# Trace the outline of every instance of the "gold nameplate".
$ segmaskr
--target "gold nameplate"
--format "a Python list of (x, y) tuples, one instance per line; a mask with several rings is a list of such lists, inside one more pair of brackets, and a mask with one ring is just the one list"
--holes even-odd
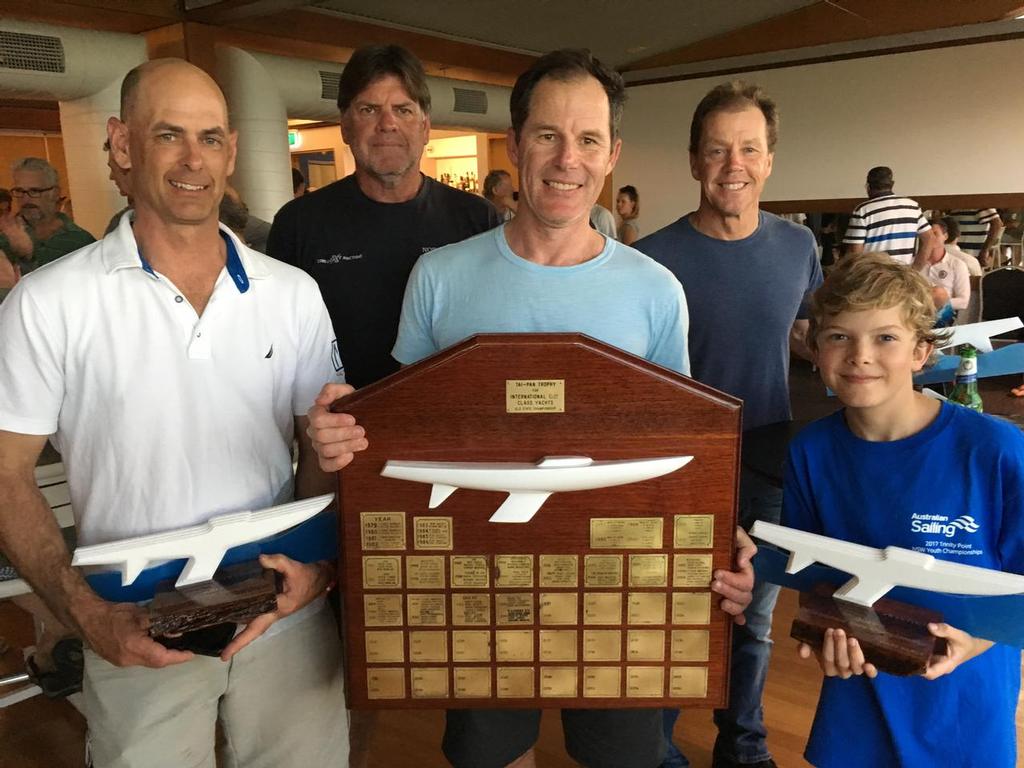
[(533, 667), (497, 667), (497, 698), (534, 698), (534, 677), (535, 673)]
[(661, 625), (666, 623), (667, 602), (665, 593), (632, 592), (628, 597), (628, 624), (635, 625)]
[(620, 630), (584, 630), (584, 661), (621, 661), (622, 653), (622, 639)]
[(452, 623), (456, 625), (490, 625), (490, 599), (488, 594), (464, 594), (456, 593), (451, 595), (452, 605)]
[(408, 589), (445, 589), (444, 556), (417, 556), (411, 555), (406, 557), (406, 585)]
[(521, 624), (534, 624), (534, 616), (533, 593), (499, 593), (495, 595), (496, 624), (500, 625)]
[(497, 554), (495, 558), (494, 584), (496, 588), (523, 587), (533, 587), (533, 555), (525, 554), (518, 555), (514, 554)]
[(584, 619), (584, 624), (591, 624), (620, 625), (622, 621), (622, 595), (618, 593), (584, 593), (583, 601)]
[(400, 588), (402, 583), (401, 570), (401, 556), (363, 556), (363, 589), (386, 588)]
[(413, 668), (411, 672), (411, 686), (413, 698), (448, 698), (448, 689), (449, 677), (447, 668)]
[(621, 518), (592, 518), (590, 522), (590, 545), (592, 549), (660, 549), (663, 545), (663, 533), (664, 523), (661, 517), (625, 517)]
[(706, 625), (710, 623), (711, 592), (687, 592), (685, 593), (673, 593), (672, 600), (672, 624), (679, 625)]
[(362, 512), (360, 516), (361, 538), (361, 546), (364, 551), (381, 550), (404, 550), (406, 546), (405, 512)]
[(403, 669), (381, 668), (369, 668), (367, 672), (367, 695), (369, 699), (405, 699), (405, 677)]
[(453, 517), (415, 516), (414, 521), (414, 548), (418, 550), (451, 550), (453, 546)]
[(644, 667), (628, 666), (627, 671), (627, 697), (641, 697), (660, 698), (664, 697), (665, 681), (664, 667)]
[(577, 630), (540, 630), (540, 661), (577, 661)]
[(673, 587), (709, 587), (712, 577), (712, 555), (682, 555), (676, 554), (674, 558), (673, 571)]
[(456, 667), (454, 671), (455, 685), (455, 698), (489, 698), (491, 694), (491, 673), (490, 668), (470, 667)]
[(668, 554), (629, 554), (629, 587), (667, 587), (668, 571)]
[(711, 549), (713, 545), (714, 515), (696, 514), (694, 515), (676, 515), (674, 523), (674, 547), (678, 549)]
[(708, 671), (707, 667), (671, 667), (670, 696), (681, 698), (687, 697), (702, 698), (707, 697)]
[(540, 564), (540, 587), (545, 588), (555, 587), (572, 588), (578, 587), (578, 555), (547, 555), (541, 554), (539, 558)]
[(661, 630), (629, 630), (627, 634), (627, 652), (629, 661), (663, 661), (665, 656), (665, 632)]
[(534, 634), (532, 630), (495, 630), (496, 660), (504, 662), (532, 662), (534, 658)]
[(401, 595), (368, 594), (363, 596), (364, 604), (364, 623), (366, 627), (401, 626), (403, 622)]
[(584, 697), (593, 698), (618, 698), (621, 694), (621, 667), (606, 667), (586, 666), (583, 673), (584, 683)]
[(710, 634), (708, 630), (672, 630), (671, 635), (671, 660), (686, 662), (707, 662), (709, 658), (709, 638)]
[(414, 626), (443, 626), (445, 622), (445, 596), (441, 594), (409, 594), (407, 598), (408, 614), (408, 624)]
[(448, 662), (447, 632), (443, 631), (409, 631), (409, 654), (411, 662)]
[(488, 561), (486, 556), (459, 555), (450, 557), (451, 565), (451, 584), (453, 588), (486, 588), (490, 585), (489, 576)]
[(585, 587), (622, 587), (623, 559), (622, 555), (584, 555), (584, 581)]
[(365, 631), (366, 659), (368, 663), (389, 663), (404, 662), (404, 632), (400, 631)]
[(551, 380), (533, 379), (535, 380), (506, 380), (506, 413), (563, 413), (565, 409), (565, 385), (563, 379)]
[(541, 667), (541, 697), (559, 697), (574, 698), (577, 694), (577, 667)]
[(454, 630), (452, 634), (452, 656), (454, 662), (491, 662), (491, 647), (490, 632), (486, 630)]
[(578, 623), (577, 607), (578, 603), (578, 593), (540, 593), (540, 623), (550, 625), (574, 625)]

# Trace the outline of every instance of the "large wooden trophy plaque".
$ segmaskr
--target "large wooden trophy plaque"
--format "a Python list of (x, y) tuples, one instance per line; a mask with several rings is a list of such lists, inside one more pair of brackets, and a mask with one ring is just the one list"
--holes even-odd
[[(730, 567), (733, 555), (741, 415), (739, 401), (682, 376), (580, 334), (478, 335), (336, 402), (334, 410), (352, 413), (366, 429), (370, 447), (339, 475), (340, 579), (344, 589), (348, 703), (353, 708), (566, 707), (718, 707), (726, 705), (731, 622), (709, 590), (713, 569)], [(626, 471), (638, 471), (651, 479), (622, 479)], [(492, 515), (526, 522), (491, 522)]]

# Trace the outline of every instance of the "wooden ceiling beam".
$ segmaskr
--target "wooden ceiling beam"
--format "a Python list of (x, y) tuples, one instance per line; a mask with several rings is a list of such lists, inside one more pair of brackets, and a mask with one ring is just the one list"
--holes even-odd
[[(71, 0), (40, 2), (26, 2), (22, 0), (0, 0), (0, 16), (22, 20), (84, 29), (137, 34), (166, 25), (181, 18), (176, 0), (137, 0), (130, 4), (113, 0)], [(131, 10), (125, 10), (126, 4)]]
[(191, 10), (186, 10), (185, 16), (188, 21), (216, 25), (222, 25), (229, 24), (249, 18), (253, 18), (287, 12), (307, 6), (311, 4), (310, 0), (221, 0), (215, 3)]

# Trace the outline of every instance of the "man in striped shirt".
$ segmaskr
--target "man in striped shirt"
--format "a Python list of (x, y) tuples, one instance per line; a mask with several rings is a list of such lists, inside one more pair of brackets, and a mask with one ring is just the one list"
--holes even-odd
[(961, 236), (958, 243), (961, 250), (978, 258), (983, 266), (987, 265), (989, 248), (999, 242), (999, 238), (1004, 226), (1000, 216), (995, 209), (980, 209), (976, 210), (959, 210), (951, 211), (949, 215), (956, 219), (960, 227)]
[(844, 239), (845, 253), (849, 255), (865, 252), (887, 252), (895, 260), (908, 265), (914, 260), (917, 236), (931, 229), (917, 202), (909, 198), (896, 196), (893, 192), (894, 179), (892, 170), (887, 166), (873, 167), (868, 173), (866, 187), (869, 199), (856, 207), (852, 213)]

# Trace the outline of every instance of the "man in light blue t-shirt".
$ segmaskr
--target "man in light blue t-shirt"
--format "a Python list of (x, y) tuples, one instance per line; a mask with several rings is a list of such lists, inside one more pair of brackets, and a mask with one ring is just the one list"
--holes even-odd
[[(421, 256), (409, 279), (393, 356), (403, 364), (411, 364), (480, 332), (582, 332), (681, 373), (690, 372), (686, 341), (688, 314), (682, 287), (669, 271), (636, 251), (598, 233), (589, 224), (590, 211), (619, 156), (618, 127), (625, 95), (623, 79), (582, 50), (546, 54), (518, 79), (511, 97), (512, 128), (508, 135), (509, 154), (519, 171), (520, 199), (516, 216), (504, 226)], [(579, 763), (596, 768), (651, 768), (663, 759), (662, 715), (659, 709), (565, 710), (562, 714), (567, 752)], [(540, 710), (450, 710), (442, 747), (453, 766), (534, 766), (533, 746), (538, 734)], [(743, 535), (735, 571), (715, 571), (722, 608), (739, 615), (751, 597), (752, 578), (748, 560), (754, 549)], [(331, 456), (331, 430), (347, 422), (324, 409), (333, 396), (326, 387), (310, 416), (319, 453)], [(320, 465), (329, 472), (335, 468), (328, 457)]]

